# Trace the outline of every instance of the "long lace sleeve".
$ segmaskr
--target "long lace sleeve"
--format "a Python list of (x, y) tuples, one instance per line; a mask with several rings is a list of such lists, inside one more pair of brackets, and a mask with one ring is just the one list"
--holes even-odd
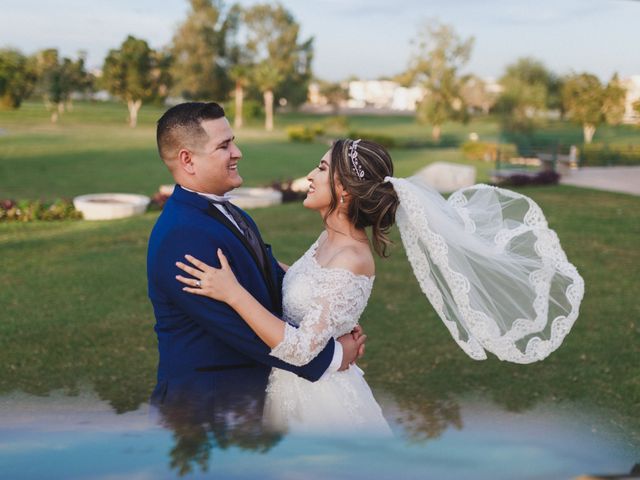
[(353, 274), (347, 270), (322, 268), (316, 265), (316, 268), (305, 272), (297, 278), (289, 292), (285, 292), (286, 306), (290, 307), (284, 311), (288, 320), (298, 325), (298, 328), (289, 324), (285, 324), (285, 333), (283, 341), (271, 350), (271, 355), (296, 366), (304, 365), (313, 359), (324, 347), (329, 340), (351, 331), (355, 326), (366, 305), (371, 289), (371, 280), (366, 277)]

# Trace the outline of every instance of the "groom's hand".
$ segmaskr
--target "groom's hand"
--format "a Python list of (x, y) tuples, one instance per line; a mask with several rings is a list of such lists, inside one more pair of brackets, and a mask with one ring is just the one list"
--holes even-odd
[[(355, 328), (351, 331), (352, 337), (353, 335), (354, 340), (358, 340), (360, 337), (364, 335), (364, 331), (362, 327), (359, 324), (355, 326)], [(363, 343), (360, 347), (358, 351), (358, 355), (357, 359), (359, 359), (364, 355), (365, 349), (365, 344)]]
[[(343, 351), (342, 363), (339, 371), (345, 370), (361, 356), (360, 351), (364, 345), (367, 337), (360, 331), (356, 339), (352, 333), (345, 334), (337, 339), (341, 344)], [(363, 348), (361, 353), (365, 352)]]

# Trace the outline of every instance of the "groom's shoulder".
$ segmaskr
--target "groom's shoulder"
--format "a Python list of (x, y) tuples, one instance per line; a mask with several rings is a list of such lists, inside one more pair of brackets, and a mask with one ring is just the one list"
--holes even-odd
[(192, 207), (193, 206), (176, 201), (172, 198), (169, 198), (164, 207), (156, 222), (154, 230), (161, 229), (163, 230), (177, 228), (195, 228), (199, 225), (204, 225), (202, 219), (206, 217), (206, 212)]
[(209, 239), (218, 235), (218, 231), (220, 227), (219, 222), (214, 221), (205, 210), (194, 208), (190, 205), (174, 201), (170, 198), (165, 205), (154, 226), (149, 239), (150, 243), (163, 243), (178, 240), (191, 243), (197, 239), (205, 237)]

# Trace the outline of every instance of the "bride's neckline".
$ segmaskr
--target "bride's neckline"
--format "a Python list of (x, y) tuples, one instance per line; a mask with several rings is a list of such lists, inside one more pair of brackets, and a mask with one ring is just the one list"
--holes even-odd
[(372, 282), (375, 278), (376, 275), (370, 276), (363, 274), (357, 274), (346, 268), (338, 267), (328, 267), (321, 265), (316, 258), (316, 254), (322, 234), (316, 239), (310, 250), (310, 256), (312, 261), (315, 265), (318, 268), (329, 271), (338, 271), (345, 272), (356, 278), (362, 278), (368, 280)]

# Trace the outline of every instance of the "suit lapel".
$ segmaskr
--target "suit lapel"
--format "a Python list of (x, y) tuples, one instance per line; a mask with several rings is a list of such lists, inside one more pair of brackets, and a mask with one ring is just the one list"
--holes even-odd
[[(271, 261), (270, 260), (270, 256), (260, 234), (254, 229), (262, 250), (265, 261), (265, 270), (264, 272), (271, 295), (274, 308), (276, 308), (278, 312), (282, 312), (281, 299), (281, 293), (274, 281), (274, 274)], [(253, 228), (251, 224), (249, 224), (249, 228)]]
[(264, 243), (259, 232), (256, 231), (248, 221), (247, 224), (254, 232), (259, 241), (265, 261), (265, 268), (263, 269), (253, 249), (246, 238), (232, 222), (214, 205), (210, 204), (208, 211), (210, 215), (228, 228), (244, 246), (248, 251), (261, 272), (269, 291), (273, 307), (280, 310), (280, 292), (277, 291), (273, 278), (272, 266)]
[(209, 210), (209, 214), (217, 220), (225, 225), (247, 249), (258, 266), (260, 265), (258, 260), (251, 246), (243, 234), (239, 230), (218, 208), (213, 205), (210, 205)]

